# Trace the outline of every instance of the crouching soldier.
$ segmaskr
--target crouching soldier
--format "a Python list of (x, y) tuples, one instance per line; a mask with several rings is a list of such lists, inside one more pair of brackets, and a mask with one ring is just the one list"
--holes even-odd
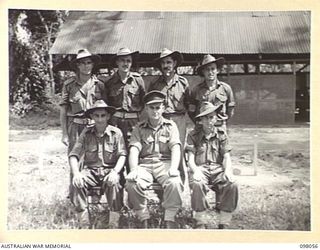
[[(119, 173), (122, 169), (126, 160), (127, 153), (125, 147), (123, 136), (120, 130), (114, 126), (108, 125), (108, 121), (115, 108), (107, 105), (103, 100), (99, 100), (86, 112), (89, 117), (94, 120), (94, 125), (85, 129), (81, 134), (74, 147), (69, 155), (69, 163), (73, 176), (72, 183), (75, 188), (74, 193), (71, 198), (72, 203), (74, 204), (78, 213), (79, 221), (81, 227), (86, 227), (88, 222), (87, 213), (88, 204), (87, 200), (88, 188), (100, 185), (106, 197), (109, 207), (111, 211), (119, 212), (122, 206), (122, 189), (119, 182)], [(84, 153), (84, 167), (80, 170), (79, 158)], [(111, 216), (116, 214), (110, 211)]]
[(144, 228), (148, 228), (148, 220), (150, 217), (147, 207), (147, 199), (146, 188), (152, 184), (154, 179), (160, 184), (164, 190), (162, 206), (165, 210), (164, 218), (166, 228), (176, 228), (175, 216), (182, 204), (182, 196), (183, 187), (178, 168), (180, 162), (181, 152), (181, 143), (179, 137), (179, 131), (176, 124), (173, 121), (163, 118), (165, 94), (159, 91), (151, 91), (143, 99), (147, 115), (147, 120), (139, 123), (133, 130), (129, 146), (129, 160), (130, 172), (126, 178), (127, 179), (126, 188), (128, 192), (128, 202), (137, 216), (142, 222)]
[(218, 118), (216, 112), (220, 105), (216, 106), (209, 102), (203, 102), (199, 114), (195, 117), (199, 119), (202, 126), (198, 126), (188, 134), (186, 146), (186, 151), (188, 154), (188, 164), (191, 170), (190, 183), (192, 189), (191, 202), (192, 209), (194, 210), (198, 228), (205, 228), (207, 223), (206, 218), (206, 209), (208, 209), (208, 203), (206, 200), (206, 194), (209, 190), (208, 184), (216, 194), (216, 207), (219, 212), (219, 229), (223, 229), (229, 224), (232, 217), (232, 212), (236, 209), (238, 201), (238, 186), (232, 181), (232, 176), (230, 152), (231, 149), (228, 143), (228, 139), (224, 130), (215, 126)]

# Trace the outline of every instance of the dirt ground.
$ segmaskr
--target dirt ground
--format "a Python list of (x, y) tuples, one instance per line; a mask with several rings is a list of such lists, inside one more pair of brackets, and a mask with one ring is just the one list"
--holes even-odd
[[(309, 127), (305, 126), (285, 127), (252, 127), (246, 128), (239, 126), (233, 126), (229, 129), (230, 141), (233, 147), (232, 153), (233, 165), (238, 173), (235, 178), (239, 186), (240, 198), (238, 207), (234, 215), (233, 222), (229, 229), (262, 230), (311, 230), (310, 213), (310, 172)], [(67, 149), (60, 141), (61, 133), (59, 129), (33, 130), (11, 130), (9, 132), (9, 147), (8, 186), (9, 190), (8, 205), (8, 229), (67, 229), (76, 227), (74, 212), (70, 203), (67, 198), (69, 178), (69, 169), (67, 163)], [(254, 157), (253, 150), (255, 141), (258, 149), (256, 165), (257, 175), (254, 175)], [(188, 188), (186, 188), (184, 207), (190, 207)], [(215, 229), (215, 215), (212, 211), (208, 223)]]

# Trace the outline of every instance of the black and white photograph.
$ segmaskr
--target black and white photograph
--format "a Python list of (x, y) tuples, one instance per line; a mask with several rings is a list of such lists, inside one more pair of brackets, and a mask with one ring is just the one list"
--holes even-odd
[(165, 230), (207, 232), (233, 231), (312, 232), (310, 142), (310, 97), (311, 11), (306, 9), (279, 11), (148, 11), (64, 10), (8, 8), (9, 82), (9, 113), (7, 230), (97, 230)]

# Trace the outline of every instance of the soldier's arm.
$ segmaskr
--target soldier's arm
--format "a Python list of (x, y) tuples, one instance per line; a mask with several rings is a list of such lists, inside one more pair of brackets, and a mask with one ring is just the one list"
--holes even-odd
[(115, 171), (118, 173), (122, 170), (125, 164), (126, 159), (127, 155), (127, 151), (126, 150), (123, 136), (121, 132), (122, 131), (119, 131), (120, 135), (119, 134), (117, 146), (118, 152), (117, 151), (118, 158), (117, 162), (114, 168), (114, 172)]
[(172, 125), (169, 142), (168, 141), (169, 145), (168, 145), (171, 151), (171, 165), (169, 175), (171, 171), (173, 173), (177, 171), (180, 163), (181, 157), (181, 144), (179, 136), (179, 131), (176, 124), (174, 122)]
[(226, 88), (227, 97), (228, 97), (227, 101), (226, 105), (227, 103), (227, 114), (230, 119), (233, 115), (234, 114), (235, 100), (232, 88), (230, 87), (232, 86), (227, 85)]
[(68, 145), (67, 126), (67, 109), (69, 102), (69, 93), (66, 86), (66, 83), (65, 83), (62, 88), (62, 99), (60, 103), (60, 120), (62, 131), (62, 139), (61, 141), (66, 145)]
[(139, 125), (137, 125), (133, 130), (131, 136), (129, 146), (129, 159), (128, 157), (129, 162), (130, 172), (134, 171), (137, 167), (139, 163), (139, 155), (142, 148), (140, 132), (139, 131)]
[(194, 143), (192, 135), (191, 136), (190, 131), (187, 136), (186, 144), (185, 149), (186, 153), (187, 151), (188, 159), (188, 167), (192, 170), (190, 171), (194, 172), (197, 166), (196, 167), (195, 158), (195, 143)]
[(188, 166), (193, 174), (193, 179), (196, 181), (200, 181), (204, 179), (204, 175), (202, 173), (200, 169), (196, 164), (195, 159), (195, 155), (196, 151), (195, 147), (195, 143), (190, 133), (189, 132), (187, 139), (186, 147), (185, 149), (188, 155)]
[(224, 131), (222, 135), (220, 135), (221, 140), (220, 141), (220, 151), (219, 153), (223, 155), (223, 166), (225, 173), (225, 175), (230, 179), (228, 180), (233, 181), (232, 165), (230, 153), (231, 149), (231, 147), (229, 144), (227, 135), (224, 134)]
[(139, 163), (139, 153), (140, 153), (138, 148), (134, 146), (132, 146), (130, 147), (129, 156), (129, 162), (130, 172), (133, 172), (137, 167)]
[(64, 140), (67, 139), (67, 107), (66, 105), (62, 105), (61, 107), (60, 105), (60, 120), (62, 131), (62, 142), (65, 144), (69, 143), (68, 142)]

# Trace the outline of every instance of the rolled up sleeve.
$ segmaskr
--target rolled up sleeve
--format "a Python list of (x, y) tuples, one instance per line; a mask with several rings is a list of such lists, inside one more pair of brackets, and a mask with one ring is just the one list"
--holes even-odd
[(69, 93), (68, 88), (66, 84), (63, 84), (62, 91), (62, 99), (60, 103), (59, 104), (60, 106), (64, 105), (68, 105), (69, 103)]
[(227, 137), (228, 136), (224, 136), (221, 140), (220, 150), (220, 154), (223, 155), (226, 153), (229, 153), (232, 149), (231, 144), (230, 146), (229, 141)]
[(130, 142), (129, 144), (129, 148), (133, 146), (138, 148), (138, 149), (140, 152), (142, 148), (141, 139), (141, 138), (138, 126), (136, 126), (133, 130), (131, 136)]
[(84, 129), (79, 137), (76, 142), (73, 148), (69, 154), (69, 157), (73, 156), (77, 157), (78, 161), (80, 158), (80, 157), (82, 154), (84, 150), (85, 140), (86, 133), (86, 129)]
[(124, 138), (122, 134), (120, 131), (121, 134), (119, 134), (117, 146), (118, 150), (117, 156), (119, 157), (122, 156), (127, 156), (127, 151), (125, 145)]
[(170, 150), (174, 145), (178, 144), (181, 145), (180, 137), (179, 132), (179, 131), (176, 124), (174, 123), (172, 123), (171, 134), (170, 138), (168, 142), (168, 146)]

